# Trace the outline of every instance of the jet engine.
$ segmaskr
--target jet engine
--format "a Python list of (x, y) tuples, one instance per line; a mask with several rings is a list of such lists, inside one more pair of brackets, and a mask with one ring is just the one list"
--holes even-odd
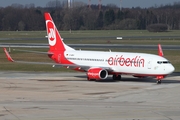
[(105, 79), (108, 77), (108, 73), (107, 70), (100, 68), (90, 68), (87, 73), (87, 76), (88, 80), (98, 80)]

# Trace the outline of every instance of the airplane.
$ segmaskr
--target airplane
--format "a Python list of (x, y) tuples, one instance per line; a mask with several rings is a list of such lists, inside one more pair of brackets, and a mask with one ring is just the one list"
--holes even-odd
[[(38, 53), (46, 54), (55, 62), (52, 67), (57, 67), (61, 66), (72, 69), (77, 71), (86, 72), (87, 78), (87, 80), (102, 80), (107, 79), (108, 75), (112, 75), (112, 79), (115, 80), (121, 80), (121, 75), (125, 74), (126, 75), (132, 75), (132, 76), (141, 78), (146, 77), (155, 77), (157, 80), (157, 84), (161, 84), (161, 80), (174, 71), (175, 69), (171, 63), (165, 58), (164, 57), (162, 48), (160, 44), (158, 44), (158, 55), (143, 53), (120, 52), (105, 51), (92, 51), (76, 50), (65, 44), (62, 39), (56, 27), (50, 14), (51, 13), (44, 13), (47, 33), (48, 40), (49, 46), (49, 51), (47, 52), (40, 52)], [(21, 61), (14, 61), (8, 52), (4, 47), (4, 51), (8, 60), (12, 62), (27, 63), (29, 62)], [(40, 64), (37, 62), (31, 62), (30, 63), (34, 64)], [(51, 63), (39, 63), (42, 64), (53, 64)]]

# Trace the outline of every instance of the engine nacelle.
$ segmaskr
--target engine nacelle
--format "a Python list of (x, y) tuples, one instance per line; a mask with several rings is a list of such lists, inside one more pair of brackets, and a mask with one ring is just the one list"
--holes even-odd
[(108, 73), (107, 70), (105, 70), (101, 68), (90, 68), (87, 73), (88, 80), (92, 80), (92, 79), (96, 80), (105, 79), (108, 77)]

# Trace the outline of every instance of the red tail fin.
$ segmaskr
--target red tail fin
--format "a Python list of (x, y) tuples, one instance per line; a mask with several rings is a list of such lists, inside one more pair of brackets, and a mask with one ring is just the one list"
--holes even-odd
[(46, 26), (48, 38), (48, 40), (50, 48), (50, 52), (57, 51), (65, 51), (65, 47), (61, 37), (52, 19), (50, 14), (48, 13), (46, 13), (44, 14), (46, 22)]
[(163, 51), (161, 46), (162, 45), (158, 44), (158, 52), (159, 56), (163, 56), (161, 57), (165, 56), (163, 55)]

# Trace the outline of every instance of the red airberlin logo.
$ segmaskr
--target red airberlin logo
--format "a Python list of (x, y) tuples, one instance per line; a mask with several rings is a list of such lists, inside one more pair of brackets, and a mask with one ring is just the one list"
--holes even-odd
[(56, 43), (56, 38), (55, 27), (53, 22), (49, 20), (47, 20), (46, 23), (48, 29), (47, 33), (48, 31), (48, 38), (49, 44), (50, 46), (54, 46)]
[(140, 57), (142, 56), (137, 56), (130, 58), (126, 58), (122, 55), (120, 56), (116, 55), (116, 57), (110, 57), (108, 60), (108, 64), (112, 66), (120, 66), (135, 67), (144, 67), (145, 60), (143, 60), (145, 59)]
[(88, 76), (94, 76), (92, 77), (99, 76), (99, 73), (88, 72), (88, 74), (87, 72)]

